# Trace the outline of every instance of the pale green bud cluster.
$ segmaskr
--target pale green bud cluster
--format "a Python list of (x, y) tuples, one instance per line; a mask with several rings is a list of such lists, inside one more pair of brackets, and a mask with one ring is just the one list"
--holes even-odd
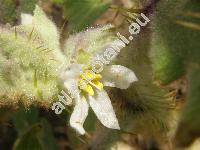
[(13, 100), (20, 100), (22, 96), (27, 98), (26, 101), (31, 103), (35, 101), (39, 102), (50, 103), (53, 96), (58, 93), (58, 81), (59, 69), (62, 65), (62, 63), (66, 63), (63, 60), (64, 55), (61, 57), (61, 52), (59, 48), (59, 39), (57, 34), (57, 30), (55, 26), (45, 15), (39, 7), (36, 7), (35, 13), (33, 19), (33, 24), (17, 26), (12, 28), (4, 27), (0, 27), (0, 95), (2, 103), (7, 103), (2, 97), (6, 96)]

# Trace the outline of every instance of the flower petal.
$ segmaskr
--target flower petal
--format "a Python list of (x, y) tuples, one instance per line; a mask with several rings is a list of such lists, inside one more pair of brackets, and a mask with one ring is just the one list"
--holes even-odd
[(85, 134), (85, 131), (83, 127), (84, 122), (88, 114), (88, 107), (89, 107), (87, 102), (85, 98), (83, 96), (81, 99), (77, 100), (77, 102), (74, 108), (74, 110), (70, 118), (70, 123), (71, 127), (73, 127), (78, 133), (82, 135)]
[(79, 92), (80, 94), (80, 90), (78, 88), (78, 81), (74, 79), (69, 79), (64, 82), (64, 86), (68, 91), (71, 96), (76, 99), (79, 99), (80, 97)]
[(132, 83), (136, 81), (138, 81), (138, 80), (134, 72), (131, 70), (123, 66), (119, 65), (113, 65), (109, 66), (106, 67), (105, 65), (103, 72), (102, 70), (102, 77), (103, 75), (102, 82), (104, 83), (104, 87), (105, 86), (117, 87), (121, 89), (127, 89), (130, 85)]
[(64, 82), (64, 86), (72, 96), (73, 97), (77, 99), (79, 98), (78, 96), (80, 92), (80, 90), (78, 88), (78, 78), (81, 72), (82, 72), (81, 68), (82, 70), (82, 65), (77, 64), (73, 64), (68, 67), (64, 69), (63, 70), (61, 73), (60, 79), (61, 77), (62, 82)]
[(104, 90), (97, 90), (95, 94), (95, 96), (89, 96), (89, 103), (95, 113), (97, 117), (103, 125), (109, 128), (116, 129), (120, 129), (117, 118), (116, 117), (115, 113), (112, 106), (110, 99), (107, 94)]

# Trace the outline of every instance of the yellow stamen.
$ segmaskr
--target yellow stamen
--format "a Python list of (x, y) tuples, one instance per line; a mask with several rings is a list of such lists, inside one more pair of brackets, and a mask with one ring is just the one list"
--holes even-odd
[(99, 74), (97, 74), (90, 70), (87, 69), (86, 68), (80, 76), (79, 83), (79, 88), (85, 92), (92, 96), (94, 95), (94, 92), (93, 87), (98, 88), (96, 89), (101, 90), (103, 89), (103, 85), (99, 80), (103, 77)]
[(93, 81), (94, 84), (97, 88), (98, 86), (98, 89), (102, 90), (103, 88), (103, 84), (101, 82), (97, 81)]
[(85, 87), (84, 86), (82, 90), (89, 94), (89, 95), (93, 96), (94, 95), (94, 91), (92, 87), (92, 85), (91, 87), (88, 83)]

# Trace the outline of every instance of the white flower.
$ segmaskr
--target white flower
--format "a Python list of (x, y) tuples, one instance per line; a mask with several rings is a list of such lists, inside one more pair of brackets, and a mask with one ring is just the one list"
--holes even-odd
[[(137, 81), (137, 78), (132, 70), (120, 65), (112, 65), (104, 66), (102, 72), (98, 73), (93, 73), (90, 63), (88, 64), (85, 53), (81, 57), (83, 61), (87, 61), (84, 64), (79, 62), (78, 53), (83, 51), (93, 55), (93, 57), (101, 51), (102, 52), (111, 45), (115, 42), (120, 48), (124, 47), (120, 43), (116, 43), (116, 38), (110, 37), (109, 38), (110, 34), (107, 30), (113, 27), (111, 26), (105, 26), (101, 28), (88, 29), (87, 31), (79, 33), (76, 35), (72, 36), (67, 40), (66, 44), (65, 54), (71, 54), (71, 59), (74, 61), (70, 65), (61, 72), (61, 78), (64, 84), (64, 86), (74, 98), (74, 109), (70, 119), (70, 124), (78, 133), (82, 135), (86, 132), (83, 127), (84, 122), (88, 114), (89, 105), (92, 108), (97, 117), (103, 125), (109, 128), (114, 129), (120, 129), (119, 124), (114, 111), (109, 97), (107, 93), (103, 87), (105, 86), (116, 87), (121, 89), (125, 89), (129, 87), (132, 82)], [(98, 44), (101, 43), (101, 45)], [(92, 58), (89, 59), (92, 60)]]
[[(122, 89), (127, 89), (132, 82), (137, 81), (137, 79), (133, 71), (123, 66), (117, 65), (105, 66), (103, 71), (99, 74), (93, 74), (89, 68), (82, 69), (83, 65), (77, 64), (72, 64), (62, 73), (62, 77), (65, 87), (74, 95), (75, 103), (75, 107), (70, 119), (70, 125), (75, 129), (81, 134), (85, 134), (85, 131), (83, 127), (84, 122), (88, 114), (88, 109), (90, 105), (97, 117), (103, 125), (109, 128), (116, 129), (120, 129), (115, 113), (111, 104), (110, 98), (108, 97), (107, 93), (103, 88), (103, 86), (109, 86), (116, 87)], [(90, 80), (81, 88), (81, 84), (83, 84), (86, 78)], [(74, 93), (72, 91), (80, 91)]]

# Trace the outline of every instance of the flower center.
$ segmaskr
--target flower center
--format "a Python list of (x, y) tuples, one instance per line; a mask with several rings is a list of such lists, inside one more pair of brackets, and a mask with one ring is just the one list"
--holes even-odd
[(81, 90), (86, 93), (87, 93), (92, 96), (94, 95), (94, 89), (92, 88), (98, 88), (96, 89), (101, 90), (103, 89), (103, 85), (100, 81), (100, 79), (103, 77), (99, 74), (97, 74), (92, 71), (93, 70), (86, 69), (83, 71), (84, 72), (80, 74), (78, 85)]

